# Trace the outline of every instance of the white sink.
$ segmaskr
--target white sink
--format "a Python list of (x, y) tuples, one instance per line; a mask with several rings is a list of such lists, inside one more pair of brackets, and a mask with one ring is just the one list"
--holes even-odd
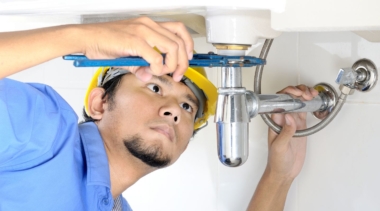
[[(225, 1), (203, 0), (182, 1), (162, 0), (158, 1), (150, 0), (140, 0), (131, 2), (118, 0), (1, 0), (0, 4), (0, 31), (6, 31), (61, 24), (101, 21), (133, 17), (144, 15), (163, 20), (179, 20), (185, 22), (194, 35), (206, 36), (209, 43), (254, 44), (260, 38), (274, 38), (278, 36), (284, 31), (353, 31), (371, 41), (380, 41), (377, 30), (380, 30), (380, 14), (380, 1), (376, 0), (258, 0), (243, 0)], [(30, 23), (25, 26), (25, 21)]]

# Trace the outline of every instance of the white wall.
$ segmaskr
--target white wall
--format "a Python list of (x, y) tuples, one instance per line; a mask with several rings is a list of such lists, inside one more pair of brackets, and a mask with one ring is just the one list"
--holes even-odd
[[(285, 211), (329, 211), (380, 210), (379, 192), (380, 188), (380, 171), (378, 165), (380, 161), (380, 145), (377, 130), (380, 126), (380, 120), (377, 116), (380, 108), (380, 87), (375, 87), (373, 91), (365, 94), (357, 92), (348, 98), (348, 101), (334, 121), (322, 131), (309, 137), (306, 162), (300, 176), (294, 182), (288, 196)], [(217, 156), (215, 128), (212, 117), (209, 121), (209, 126), (198, 133), (178, 162), (171, 167), (156, 172), (143, 178), (124, 193), (135, 211), (163, 210), (171, 211), (239, 211), (245, 209), (266, 165), (267, 149), (267, 128), (260, 117), (255, 117), (250, 123), (249, 159), (243, 166), (236, 168), (228, 168), (219, 163)], [(325, 32), (323, 33), (286, 33), (275, 39), (269, 54), (263, 77), (263, 93), (274, 93), (288, 85), (296, 85), (302, 83), (311, 86), (319, 82), (328, 82), (338, 88), (333, 82), (340, 67), (349, 67), (357, 60), (364, 57), (370, 59), (380, 66), (380, 44), (370, 43), (350, 32)], [(59, 58), (10, 77), (21, 80), (47, 83), (56, 88), (80, 115), (85, 90), (95, 68), (74, 68), (70, 62)], [(244, 70), (244, 84), (248, 89), (253, 90), (254, 67)], [(206, 43), (204, 38), (196, 38), (196, 50), (201, 54), (214, 49), (212, 45)], [(207, 71), (214, 83), (217, 83), (218, 69), (214, 68)], [(253, 47), (250, 55), (258, 56), (261, 48), (261, 44)], [(307, 120), (311, 125), (318, 122), (311, 117)]]

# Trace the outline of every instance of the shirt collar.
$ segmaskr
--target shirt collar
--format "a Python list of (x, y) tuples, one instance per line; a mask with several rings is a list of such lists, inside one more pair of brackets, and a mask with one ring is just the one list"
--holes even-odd
[(84, 148), (86, 158), (87, 170), (87, 185), (102, 185), (110, 188), (110, 176), (108, 159), (102, 139), (98, 129), (94, 122), (87, 122), (85, 123), (79, 124), (79, 131), (80, 135)]

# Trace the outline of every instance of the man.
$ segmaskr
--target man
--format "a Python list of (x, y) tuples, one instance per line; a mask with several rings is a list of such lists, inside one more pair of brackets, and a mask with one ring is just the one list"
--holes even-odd
[[(197, 112), (202, 108), (202, 99), (186, 81), (185, 73), (188, 67), (188, 60), (192, 58), (193, 42), (183, 25), (179, 23), (156, 23), (146, 17), (131, 20), (97, 24), (61, 26), (27, 31), (4, 33), (0, 34), (0, 77), (4, 78), (12, 74), (62, 55), (77, 53), (82, 53), (91, 58), (115, 58), (125, 56), (141, 56), (150, 63), (150, 67), (131, 67), (126, 71), (116, 68), (103, 71), (97, 87), (91, 88), (86, 101), (86, 112), (89, 122), (77, 125), (77, 117), (68, 104), (53, 89), (41, 84), (26, 84), (6, 79), (0, 80), (0, 210), (111, 210), (119, 207), (123, 210), (130, 210), (128, 203), (120, 197), (121, 193), (145, 175), (175, 162), (186, 148), (197, 126), (197, 121), (202, 115)], [(306, 139), (292, 139), (295, 130), (305, 127), (304, 113), (294, 115), (274, 115), (275, 121), (284, 126), (283, 132), (277, 135), (270, 131), (269, 136), (269, 155), (267, 168), (249, 206), (250, 210), (281, 210), (291, 183), (300, 170), (304, 159)], [(308, 100), (316, 95), (315, 91), (303, 86), (285, 88), (281, 93), (288, 93)], [(164, 66), (162, 56), (153, 49), (155, 45), (166, 57)], [(109, 86), (113, 91), (109, 93)]]

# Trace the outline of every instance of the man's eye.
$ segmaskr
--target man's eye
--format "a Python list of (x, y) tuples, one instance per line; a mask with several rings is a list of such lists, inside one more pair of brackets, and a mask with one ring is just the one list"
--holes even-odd
[(181, 103), (181, 105), (180, 103), (181, 107), (190, 113), (194, 110), (193, 109), (188, 103)]
[(161, 90), (159, 86), (155, 84), (148, 84), (147, 87), (152, 90), (152, 91), (156, 93), (161, 94)]

